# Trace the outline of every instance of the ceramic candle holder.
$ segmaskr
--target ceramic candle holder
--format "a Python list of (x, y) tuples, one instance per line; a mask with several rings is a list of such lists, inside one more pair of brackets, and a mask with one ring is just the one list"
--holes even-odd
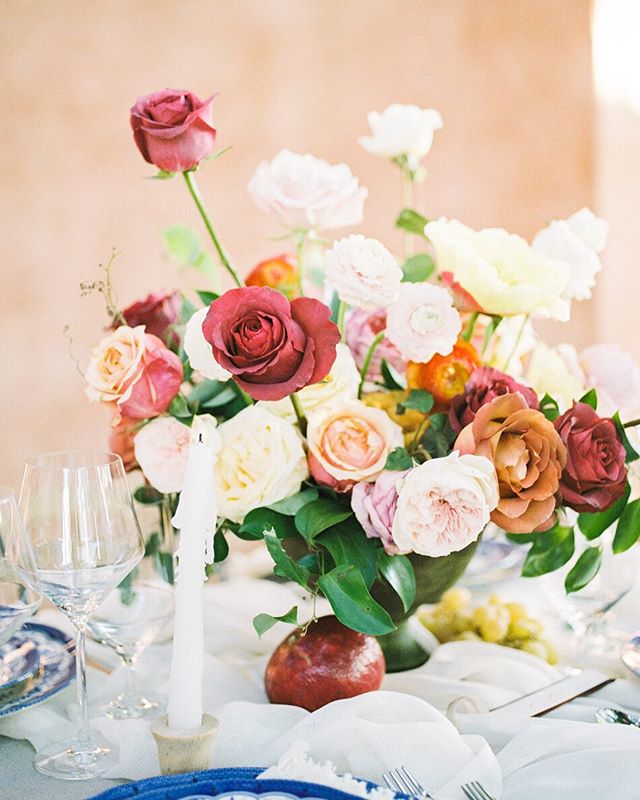
[(166, 715), (153, 722), (151, 731), (155, 739), (159, 758), (161, 774), (165, 775), (210, 769), (212, 761), (213, 743), (219, 728), (219, 722), (214, 716), (204, 713), (201, 727), (193, 730), (186, 730), (169, 728)]

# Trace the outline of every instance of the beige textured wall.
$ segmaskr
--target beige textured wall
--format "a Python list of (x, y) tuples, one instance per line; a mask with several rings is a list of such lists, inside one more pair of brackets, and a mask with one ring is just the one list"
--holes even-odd
[[(399, 243), (391, 225), (399, 197), (398, 175), (358, 147), (355, 139), (366, 131), (366, 113), (395, 101), (438, 107), (446, 122), (428, 159), (429, 178), (425, 186), (427, 213), (454, 215), (475, 226), (501, 225), (529, 236), (550, 218), (564, 215), (593, 200), (594, 126), (590, 60), (588, 0), (308, 0), (41, 0), (3, 1), (0, 35), (3, 72), (1, 91), (2, 259), (0, 291), (0, 483), (17, 484), (23, 459), (33, 451), (103, 445), (106, 427), (105, 412), (85, 402), (82, 382), (68, 356), (62, 328), (70, 324), (77, 353), (83, 363), (104, 322), (100, 297), (79, 298), (79, 282), (97, 277), (97, 267), (115, 245), (122, 253), (115, 274), (121, 301), (128, 302), (152, 288), (173, 285), (176, 271), (163, 254), (159, 232), (174, 221), (198, 223), (181, 181), (155, 182), (142, 179), (152, 172), (134, 149), (128, 125), (128, 109), (136, 96), (167, 86), (191, 88), (200, 95), (219, 90), (214, 112), (221, 146), (235, 145), (227, 156), (201, 170), (202, 189), (225, 241), (244, 268), (281, 247), (267, 240), (274, 228), (253, 207), (244, 190), (256, 163), (285, 146), (349, 164), (371, 192), (364, 229), (393, 247)], [(590, 318), (580, 314), (575, 333), (583, 335)]]

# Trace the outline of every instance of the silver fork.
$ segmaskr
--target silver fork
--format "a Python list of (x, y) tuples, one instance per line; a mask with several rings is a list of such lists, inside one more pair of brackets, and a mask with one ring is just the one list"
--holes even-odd
[(468, 784), (463, 784), (461, 788), (465, 795), (470, 800), (495, 800), (484, 788), (478, 781), (474, 781)]
[(425, 800), (433, 800), (432, 796), (427, 791), (406, 767), (403, 766), (399, 768), (393, 769), (382, 775), (383, 780), (389, 789), (395, 792), (406, 794)]

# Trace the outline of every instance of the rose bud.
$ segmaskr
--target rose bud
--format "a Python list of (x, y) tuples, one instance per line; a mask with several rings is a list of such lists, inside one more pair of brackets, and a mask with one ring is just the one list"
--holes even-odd
[(289, 254), (282, 254), (262, 261), (253, 268), (245, 279), (246, 286), (269, 287), (281, 291), (288, 299), (293, 299), (296, 294), (297, 271), (294, 257)]
[(131, 109), (130, 121), (136, 144), (145, 160), (166, 172), (183, 172), (192, 169), (213, 152), (217, 132), (212, 126), (212, 104), (215, 94), (202, 103), (192, 92), (167, 89), (138, 99)]

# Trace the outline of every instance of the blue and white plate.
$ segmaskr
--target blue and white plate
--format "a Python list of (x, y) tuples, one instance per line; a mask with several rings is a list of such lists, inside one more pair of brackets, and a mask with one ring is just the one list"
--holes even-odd
[(42, 702), (65, 688), (75, 678), (75, 646), (73, 640), (56, 628), (49, 626), (31, 622), (24, 625), (12, 638), (18, 647), (27, 642), (33, 643), (38, 652), (42, 675), (36, 684), (24, 692), (4, 702), (0, 701), (0, 719)]
[[(210, 800), (214, 798), (221, 800), (297, 800), (302, 797), (306, 800), (353, 800), (354, 795), (323, 785), (290, 780), (261, 780), (256, 778), (264, 769), (252, 768), (226, 768), (151, 778), (117, 786), (95, 796), (90, 800), (128, 800), (133, 797), (137, 800)], [(374, 788), (374, 784), (367, 784), (370, 788)]]
[(37, 674), (40, 668), (40, 658), (38, 648), (34, 642), (14, 636), (0, 649), (0, 697), (24, 683)]

